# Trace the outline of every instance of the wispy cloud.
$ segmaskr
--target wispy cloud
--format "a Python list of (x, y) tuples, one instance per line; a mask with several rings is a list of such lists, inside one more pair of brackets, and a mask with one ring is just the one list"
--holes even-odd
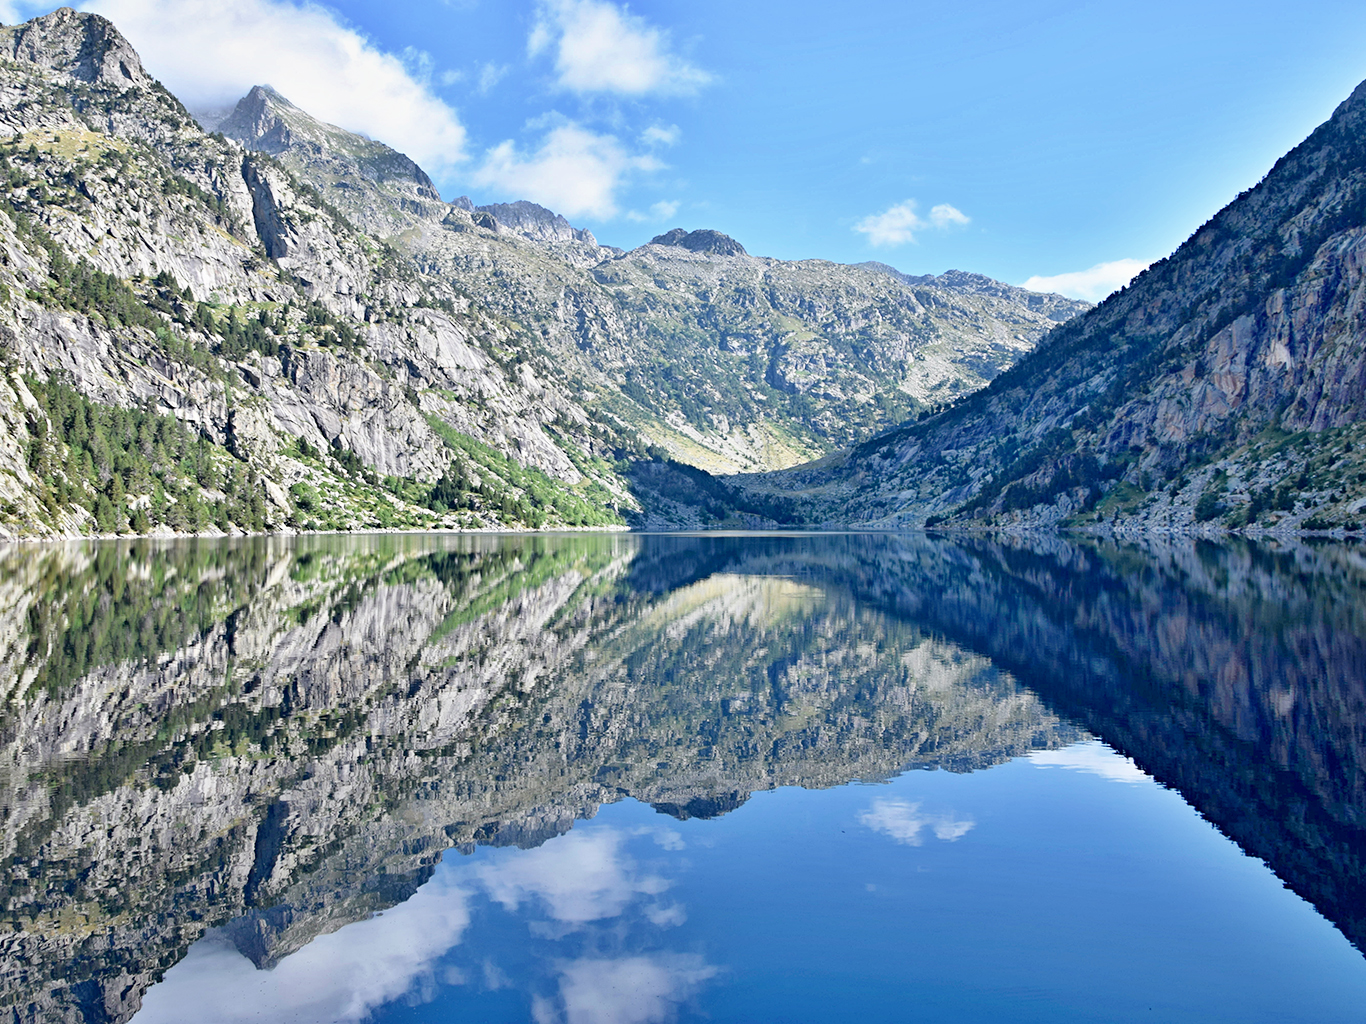
[(860, 823), (905, 845), (921, 846), (924, 840), (922, 833), (928, 828), (940, 841), (957, 841), (975, 826), (973, 819), (957, 819), (947, 814), (927, 814), (921, 812), (919, 803), (912, 803), (902, 800), (888, 800), (880, 799), (875, 801), (870, 809), (860, 814), (859, 819)]
[(569, 217), (586, 215), (608, 220), (618, 214), (617, 193), (633, 173), (660, 169), (664, 166), (654, 157), (630, 153), (614, 135), (597, 133), (571, 121), (551, 128), (535, 151), (525, 152), (509, 139), (490, 150), (470, 181), (512, 197), (532, 200)]
[(672, 146), (678, 143), (681, 136), (681, 129), (676, 125), (664, 126), (660, 125), (653, 125), (645, 129), (641, 136), (641, 142), (648, 146)]
[(647, 212), (643, 213), (635, 210), (628, 211), (626, 215), (629, 220), (639, 223), (657, 223), (669, 221), (675, 216), (681, 204), (677, 201), (670, 200), (656, 202), (649, 207)]
[(939, 204), (931, 208), (928, 221), (917, 213), (918, 204), (913, 200), (906, 200), (878, 213), (867, 216), (854, 225), (854, 230), (867, 236), (870, 243), (878, 247), (895, 246), (915, 242), (917, 233), (929, 228), (942, 230), (968, 224), (971, 218), (949, 204)]
[(482, 95), (486, 95), (506, 76), (510, 69), (509, 65), (499, 65), (492, 62), (486, 62), (480, 66), (477, 82), (478, 92)]
[(252, 85), (268, 83), (312, 115), (385, 142), (413, 157), (431, 173), (440, 174), (465, 159), (466, 133), (455, 111), (429, 90), (430, 58), (416, 50), (403, 56), (384, 52), (366, 37), (339, 22), (330, 10), (312, 3), (298, 5), (280, 0), (236, 0), (228, 5), (214, 0), (89, 0), (82, 8), (108, 17), (124, 32), (143, 58), (147, 69), (191, 107), (220, 106), (243, 96)]
[(1090, 302), (1099, 302), (1113, 292), (1127, 284), (1151, 264), (1130, 257), (1119, 260), (1099, 263), (1086, 270), (1049, 276), (1033, 276), (1023, 283), (1022, 287), (1035, 291), (1056, 293)]
[(930, 223), (937, 228), (945, 228), (957, 225), (959, 226), (968, 224), (971, 219), (950, 204), (939, 204), (931, 208), (930, 215)]
[(577, 93), (612, 93), (637, 96), (690, 94), (712, 81), (712, 76), (672, 52), (668, 34), (609, 0), (541, 0), (527, 47), (531, 57), (553, 51), (558, 87)]

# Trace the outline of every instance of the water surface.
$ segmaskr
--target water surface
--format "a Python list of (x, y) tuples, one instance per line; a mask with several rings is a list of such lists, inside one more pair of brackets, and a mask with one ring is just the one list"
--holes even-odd
[(645, 1022), (674, 1020), (1311, 1021), (1366, 1019), (1363, 744), (1366, 739), (1366, 563), (1350, 545), (951, 539), (909, 535), (375, 537), (36, 547), (0, 551), (0, 787), (8, 924), (1, 941), (5, 1010), (20, 1020)]

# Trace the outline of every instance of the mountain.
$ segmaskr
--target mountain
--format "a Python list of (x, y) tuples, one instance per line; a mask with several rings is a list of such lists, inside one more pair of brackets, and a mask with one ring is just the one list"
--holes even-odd
[(1282, 158), (1260, 183), (1225, 207), (1176, 251), (1096, 308), (1054, 329), (1034, 351), (972, 395), (833, 457), (771, 477), (745, 479), (752, 498), (785, 499), (795, 521), (869, 524), (1040, 527), (1099, 524), (1118, 529), (1361, 530), (1366, 500), (1366, 272), (1366, 89), (1363, 84), (1306, 141)]
[[(5, 53), (0, 123), (8, 138), (0, 150), (0, 352), (0, 525), (7, 534), (213, 530), (621, 521), (616, 508), (632, 502), (601, 454), (642, 444), (590, 417), (565, 385), (508, 349), (513, 326), (478, 312), (449, 285), (421, 277), (407, 257), (360, 232), (320, 194), (270, 157), (201, 131), (180, 103), (145, 74), (131, 48), (105, 19), (64, 10), (0, 32)], [(427, 188), (416, 168), (371, 149), (351, 154), (395, 190), (403, 179), (410, 199)]]
[(621, 525), (651, 521), (634, 489), (634, 467), (667, 457), (716, 471), (786, 467), (859, 441), (924, 407), (981, 386), (1080, 304), (1033, 305), (1000, 293), (966, 292), (837, 264), (759, 259), (716, 231), (682, 232), (683, 244), (651, 244), (625, 254), (535, 203), (445, 202), (417, 163), (387, 146), (320, 121), (263, 85), (201, 125), (155, 80), (108, 20), (63, 9), (0, 33), (0, 344), (0, 535), (331, 529)]
[(1059, 296), (1042, 296), (970, 274), (982, 287), (961, 287), (952, 273), (939, 278), (911, 278), (886, 269), (751, 257), (741, 243), (717, 231), (672, 229), (631, 253), (599, 245), (591, 233), (528, 201), (477, 206), (465, 197), (442, 206), (414, 196), (407, 173), (396, 182), (370, 170), (407, 158), (376, 158), (377, 144), (314, 119), (269, 89), (256, 87), (219, 129), (248, 149), (269, 152), (365, 230), (410, 254), (425, 273), (458, 287), (485, 308), (527, 329), (526, 339), (595, 394), (603, 411), (682, 462), (721, 472), (789, 466), (862, 439), (928, 404), (944, 403), (986, 383), (1057, 323), (1089, 307)]
[[(750, 257), (741, 244), (716, 231), (674, 229), (629, 254), (597, 246), (593, 237), (531, 203), (479, 206), (457, 200), (441, 217), (370, 191), (369, 205), (387, 202), (392, 216), (408, 226), (393, 241), (409, 249), (426, 272), (456, 283), (497, 312), (525, 326), (560, 365), (575, 366), (591, 388), (601, 389), (604, 408), (677, 459), (712, 470), (769, 469), (823, 454), (895, 422), (910, 410), (975, 389), (1018, 357), (1048, 328), (1086, 305), (1054, 296), (1042, 304), (1002, 291), (993, 294), (817, 261), (787, 262)], [(302, 178), (323, 185), (328, 172), (309, 145), (272, 151)], [(307, 116), (271, 94), (255, 89), (271, 103), (272, 117), (294, 124)], [(250, 148), (259, 133), (232, 136)], [(338, 201), (345, 212), (355, 193), (347, 190)]]

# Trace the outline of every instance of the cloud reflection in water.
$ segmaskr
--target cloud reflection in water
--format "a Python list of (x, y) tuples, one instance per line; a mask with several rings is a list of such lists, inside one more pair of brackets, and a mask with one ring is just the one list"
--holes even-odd
[[(440, 985), (474, 985), (490, 991), (510, 986), (531, 990), (530, 1011), (537, 1024), (653, 1024), (674, 1018), (677, 1007), (719, 971), (698, 956), (664, 952), (615, 957), (602, 955), (609, 936), (583, 934), (598, 922), (614, 922), (618, 932), (632, 921), (660, 929), (682, 924), (687, 914), (683, 905), (655, 899), (673, 884), (660, 873), (642, 869), (626, 848), (647, 839), (663, 851), (676, 852), (684, 846), (678, 833), (664, 828), (626, 830), (589, 825), (529, 850), (499, 849), (474, 862), (447, 861), (429, 883), (401, 905), (317, 938), (270, 970), (257, 970), (222, 933), (210, 933), (148, 993), (135, 1024), (169, 1024), (190, 1019), (209, 1024), (276, 1019), (298, 1024), (361, 1021), (384, 1004), (401, 999), (420, 1004), (436, 998)], [(551, 955), (535, 961), (546, 974), (540, 978), (509, 978), (502, 968), (487, 959), (472, 970), (445, 961), (467, 938), (473, 909), (485, 897), (508, 913), (522, 915), (532, 937), (562, 944)], [(527, 919), (533, 913), (544, 913), (550, 921)]]
[(879, 799), (874, 801), (872, 807), (859, 815), (860, 823), (905, 845), (920, 846), (924, 840), (922, 833), (928, 828), (940, 840), (952, 842), (961, 838), (976, 825), (972, 819), (957, 819), (949, 814), (929, 814), (920, 812), (920, 804), (898, 799)]

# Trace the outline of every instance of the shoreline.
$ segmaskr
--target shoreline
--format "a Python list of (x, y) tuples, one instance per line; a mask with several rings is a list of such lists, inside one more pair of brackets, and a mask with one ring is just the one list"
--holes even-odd
[(908, 534), (915, 533), (972, 536), (1058, 536), (1077, 535), (1117, 539), (1135, 539), (1150, 537), (1226, 540), (1236, 538), (1257, 541), (1281, 541), (1315, 539), (1342, 541), (1366, 541), (1366, 531), (1330, 530), (1278, 530), (1150, 528), (1130, 529), (1090, 526), (1064, 527), (972, 527), (920, 526), (892, 527), (867, 525), (768, 527), (762, 529), (692, 528), (674, 530), (605, 526), (530, 529), (512, 526), (479, 528), (436, 527), (423, 529), (382, 529), (308, 531), (296, 530), (226, 533), (60, 534), (41, 536), (0, 536), (0, 544), (33, 545), (80, 542), (139, 541), (238, 540), (261, 538), (400, 536), (562, 535), (599, 533), (608, 534), (719, 536), (776, 536), (858, 534)]

